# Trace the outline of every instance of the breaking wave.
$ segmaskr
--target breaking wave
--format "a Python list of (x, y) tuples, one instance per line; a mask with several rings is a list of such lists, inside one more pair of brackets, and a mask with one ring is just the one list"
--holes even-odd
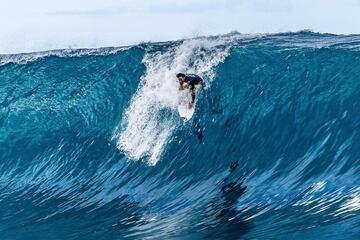
[[(187, 239), (191, 238), (236, 239), (280, 239), (284, 238), (355, 239), (359, 234), (360, 190), (360, 80), (360, 37), (305, 32), (265, 35), (244, 35), (236, 33), (161, 43), (148, 43), (122, 48), (62, 50), (28, 54), (0, 55), (0, 239)], [(177, 83), (174, 75), (178, 72), (189, 72), (201, 75), (206, 81), (206, 88), (199, 93), (195, 114), (189, 122), (183, 123), (176, 110), (177, 100)]]

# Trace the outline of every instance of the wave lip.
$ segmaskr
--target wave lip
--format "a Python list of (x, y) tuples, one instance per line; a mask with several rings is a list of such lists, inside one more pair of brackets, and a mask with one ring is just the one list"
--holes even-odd
[(21, 64), (26, 64), (43, 58), (52, 56), (61, 57), (71, 57), (94, 56), (99, 56), (103, 55), (104, 56), (108, 55), (115, 54), (120, 51), (124, 51), (129, 49), (131, 47), (107, 47), (109, 48), (89, 49), (68, 49), (52, 50), (40, 52), (27, 53), (15, 54), (0, 54), (0, 66), (12, 63)]

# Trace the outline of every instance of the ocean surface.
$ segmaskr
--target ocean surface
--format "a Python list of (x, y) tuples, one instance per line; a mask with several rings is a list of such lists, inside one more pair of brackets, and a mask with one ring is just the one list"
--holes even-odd
[[(68, 49), (24, 54), (0, 55), (0, 240), (136, 239), (360, 239), (360, 36), (321, 34), (303, 31), (294, 33), (246, 35), (236, 33), (159, 43), (144, 43), (132, 46), (95, 49)], [(185, 123), (178, 117), (176, 72), (196, 73), (205, 79), (206, 87), (197, 96), (196, 112), (191, 120)]]

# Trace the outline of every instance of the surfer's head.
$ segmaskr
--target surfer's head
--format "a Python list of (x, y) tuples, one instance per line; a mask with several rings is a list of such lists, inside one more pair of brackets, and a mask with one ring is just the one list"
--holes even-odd
[(180, 84), (184, 83), (186, 80), (186, 75), (182, 73), (177, 73), (179, 74), (176, 74), (177, 79), (179, 80)]

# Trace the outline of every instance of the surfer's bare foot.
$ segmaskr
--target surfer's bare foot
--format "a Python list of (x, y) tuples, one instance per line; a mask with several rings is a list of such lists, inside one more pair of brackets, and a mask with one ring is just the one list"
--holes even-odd
[(189, 102), (188, 106), (190, 110), (193, 106), (193, 103)]

